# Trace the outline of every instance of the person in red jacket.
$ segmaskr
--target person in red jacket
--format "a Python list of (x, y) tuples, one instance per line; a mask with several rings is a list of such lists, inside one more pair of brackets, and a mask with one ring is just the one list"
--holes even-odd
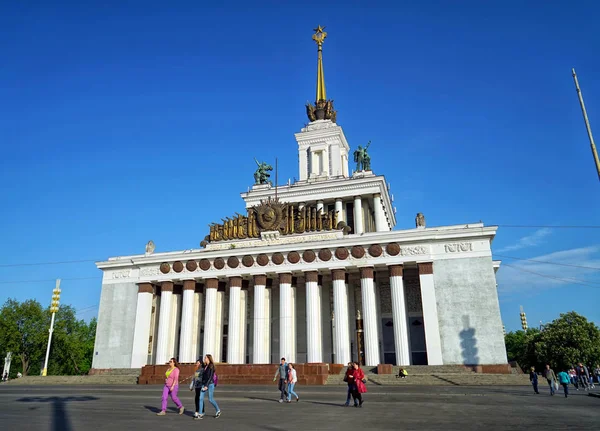
[(352, 395), (354, 402), (354, 407), (362, 407), (363, 401), (362, 397), (362, 393), (368, 392), (365, 385), (365, 376), (363, 371), (358, 363), (354, 361), (353, 368), (347, 372), (348, 383), (351, 387)]

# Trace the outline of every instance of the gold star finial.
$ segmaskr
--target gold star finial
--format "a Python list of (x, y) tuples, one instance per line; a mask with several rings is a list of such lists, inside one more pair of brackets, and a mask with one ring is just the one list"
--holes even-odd
[(318, 27), (314, 29), (315, 33), (312, 37), (312, 39), (316, 42), (319, 47), (320, 49), (324, 41), (328, 34), (324, 31), (325, 29), (326, 28), (319, 25), (318, 26)]

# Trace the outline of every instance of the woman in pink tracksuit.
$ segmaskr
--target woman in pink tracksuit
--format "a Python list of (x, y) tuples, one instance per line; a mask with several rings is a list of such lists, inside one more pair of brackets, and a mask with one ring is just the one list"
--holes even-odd
[(182, 415), (184, 411), (184, 408), (177, 396), (177, 394), (179, 387), (179, 371), (178, 364), (175, 358), (171, 358), (169, 362), (170, 367), (167, 371), (165, 375), (166, 376), (165, 385), (163, 389), (161, 411), (156, 415), (161, 416), (166, 415), (166, 410), (169, 395), (179, 410), (179, 414)]

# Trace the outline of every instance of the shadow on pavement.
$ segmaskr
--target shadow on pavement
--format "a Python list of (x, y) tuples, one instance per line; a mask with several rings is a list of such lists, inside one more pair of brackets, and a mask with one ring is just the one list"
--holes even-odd
[(319, 405), (323, 405), (339, 407), (347, 407), (343, 405), (344, 404), (329, 402), (324, 402), (310, 401), (310, 403)]
[(246, 397), (247, 399), (256, 400), (266, 401), (275, 402), (277, 403), (278, 401), (278, 399), (269, 398), (251, 397)]
[(66, 408), (66, 404), (70, 402), (93, 401), (98, 400), (98, 397), (88, 396), (77, 396), (61, 397), (54, 396), (50, 397), (24, 397), (17, 400), (17, 402), (34, 403), (45, 403), (47, 402), (52, 403), (52, 431), (73, 431), (73, 429)]

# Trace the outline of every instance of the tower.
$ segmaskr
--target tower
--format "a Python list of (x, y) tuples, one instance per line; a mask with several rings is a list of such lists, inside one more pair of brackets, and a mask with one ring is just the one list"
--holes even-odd
[(333, 178), (348, 178), (348, 155), (350, 150), (342, 129), (336, 122), (337, 113), (334, 109), (333, 100), (327, 100), (323, 64), (322, 47), (327, 34), (322, 27), (318, 25), (312, 38), (318, 46), (316, 97), (314, 105), (307, 101), (306, 110), (310, 123), (298, 133), (294, 135), (298, 143), (299, 159), (299, 181), (318, 181)]

